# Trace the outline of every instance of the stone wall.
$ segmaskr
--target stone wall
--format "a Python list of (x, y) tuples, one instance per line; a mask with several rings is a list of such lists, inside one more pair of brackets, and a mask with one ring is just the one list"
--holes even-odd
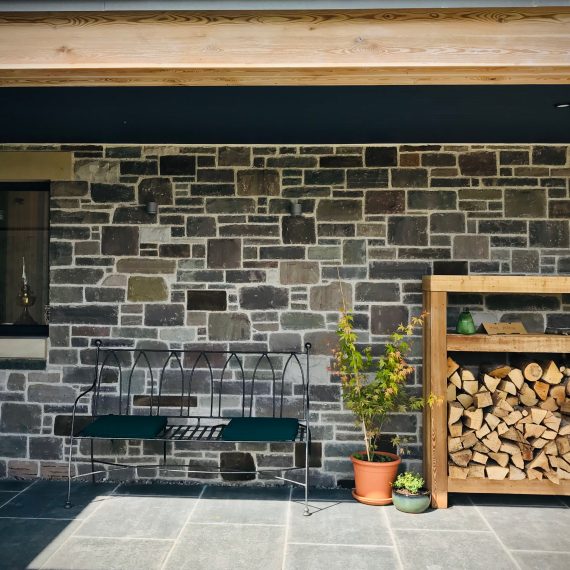
[[(204, 147), (162, 146), (3, 146), (0, 150), (73, 150), (75, 180), (53, 183), (51, 201), (50, 349), (46, 370), (0, 370), (0, 476), (61, 476), (67, 415), (80, 388), (90, 383), (94, 340), (99, 338), (110, 344), (180, 348), (198, 344), (219, 347), (295, 349), (310, 341), (316, 354), (312, 366), (315, 478), (321, 485), (349, 484), (351, 466), (345, 456), (361, 444), (351, 416), (342, 407), (338, 383), (328, 371), (338, 309), (344, 301), (353, 311), (362, 342), (371, 344), (376, 354), (396, 325), (421, 311), (421, 276), (432, 273), (477, 273), (552, 274), (570, 272), (569, 198), (569, 152), (566, 146), (404, 145), (386, 146)], [(454, 301), (505, 314), (520, 313), (531, 330), (543, 330), (545, 325), (567, 325), (566, 297), (503, 297), (457, 296)], [(421, 455), (421, 415), (394, 414), (385, 432), (409, 437), (408, 464), (417, 464)], [(295, 459), (289, 450), (262, 445), (223, 456), (226, 463), (255, 460), (260, 465), (290, 464)], [(218, 453), (205, 446), (180, 451), (180, 461), (189, 457), (206, 465), (218, 465)], [(98, 450), (109, 456), (127, 449), (140, 462), (155, 450), (132, 443)], [(290, 217), (291, 200), (301, 203), (303, 217)], [(146, 213), (145, 203), (158, 202), (158, 215)], [(412, 359), (421, 366), (419, 338)], [(155, 476), (153, 472), (134, 471), (128, 475)], [(421, 370), (412, 381), (420, 390)], [(452, 325), (458, 306), (449, 311)]]

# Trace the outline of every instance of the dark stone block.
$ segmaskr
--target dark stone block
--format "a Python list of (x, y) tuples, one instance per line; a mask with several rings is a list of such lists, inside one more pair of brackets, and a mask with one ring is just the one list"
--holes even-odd
[(557, 269), (559, 274), (569, 274), (570, 272), (570, 257), (560, 257), (558, 260), (557, 265)]
[(160, 205), (169, 205), (173, 203), (173, 195), (172, 184), (170, 180), (165, 178), (148, 178), (141, 180), (138, 186), (138, 200), (140, 204), (146, 204), (149, 202), (155, 202)]
[(338, 338), (335, 331), (312, 331), (306, 333), (305, 336), (304, 341), (311, 344), (311, 354), (331, 356), (333, 350), (338, 348)]
[(467, 235), (459, 235), (454, 237), (453, 257), (456, 259), (488, 259), (490, 251), (489, 238), (488, 236), (465, 234)]
[(30, 459), (51, 460), (59, 460), (63, 458), (63, 439), (59, 437), (31, 437), (29, 441), (29, 455)]
[(380, 279), (384, 280), (391, 279), (419, 280), (425, 275), (431, 274), (431, 267), (428, 262), (400, 261), (374, 261), (370, 263), (369, 274), (371, 279)]
[(378, 307), (375, 306), (371, 307), (370, 313), (371, 323), (371, 333), (379, 335), (388, 335), (396, 332), (400, 324), (407, 324), (409, 319), (408, 309), (406, 306), (396, 305), (392, 305), (388, 306)]
[(102, 226), (101, 250), (103, 255), (138, 255), (139, 251), (139, 228), (135, 226)]
[(279, 237), (280, 233), (279, 225), (275, 224), (256, 224), (251, 223), (247, 224), (236, 224), (220, 225), (220, 236), (249, 237)]
[(500, 165), (529, 165), (529, 151), (500, 151)]
[(232, 185), (235, 181), (235, 175), (234, 170), (230, 169), (214, 168), (199, 168), (197, 171), (197, 182), (231, 183)]
[(280, 180), (279, 171), (266, 169), (257, 169), (255, 170), (241, 170), (237, 172), (237, 194), (244, 196), (280, 196)]
[(322, 315), (306, 311), (300, 311), (296, 312), (283, 312), (280, 319), (281, 325), (284, 330), (302, 330), (300, 331), (324, 328), (324, 320)]
[(142, 175), (154, 175), (158, 174), (158, 163), (154, 160), (130, 160), (126, 161), (121, 161), (120, 166), (120, 174), (124, 176), (133, 175), (137, 176)]
[(479, 223), (479, 232), (481, 233), (498, 234), (496, 233), (505, 234), (527, 234), (527, 223), (523, 221), (511, 220), (481, 220)]
[[(2, 405), (2, 414), (0, 420), (0, 431), (4, 433), (22, 433), (27, 434), (40, 432), (41, 428), (42, 406), (35, 404), (29, 404), (5, 402)], [(5, 438), (4, 434), (0, 440)]]
[(482, 151), (475, 151), (468, 153), (459, 155), (459, 165), (462, 176), (497, 176), (497, 166), (496, 155), (494, 152)]
[(264, 285), (252, 287), (243, 287), (240, 292), (240, 306), (245, 309), (255, 310), (278, 309), (287, 309), (289, 302), (289, 295), (287, 289)]
[(512, 250), (512, 256), (511, 269), (513, 273), (519, 273), (523, 274), (532, 273), (538, 273), (540, 266), (540, 259), (539, 252), (535, 250), (526, 250), (522, 251), (518, 250)]
[(113, 223), (144, 224), (156, 223), (156, 214), (148, 214), (143, 206), (134, 206), (132, 207), (120, 207), (116, 208), (113, 218)]
[(51, 283), (58, 284), (73, 284), (84, 285), (97, 284), (103, 276), (105, 272), (101, 269), (83, 268), (72, 268), (68, 269), (55, 269), (51, 271)]
[(244, 198), (209, 198), (206, 202), (206, 211), (209, 213), (233, 214), (254, 213), (256, 208), (255, 201), (254, 199)]
[(122, 146), (120, 147), (107, 147), (105, 155), (108, 158), (140, 158), (141, 154), (141, 146)]
[(318, 237), (354, 237), (356, 234), (355, 224), (318, 224)]
[(175, 261), (166, 259), (149, 258), (139, 257), (120, 259), (117, 263), (117, 272), (122, 273), (159, 274), (162, 273), (174, 273), (176, 266)]
[(289, 169), (308, 168), (316, 168), (316, 158), (311, 156), (299, 156), (289, 155), (287, 156), (269, 157), (266, 161), (267, 167), (272, 167)]
[(559, 218), (570, 219), (570, 200), (549, 200), (549, 218)]
[(450, 234), (455, 233), (463, 233), (465, 230), (465, 214), (461, 212), (449, 212), (447, 213), (435, 213), (430, 215), (430, 233), (437, 233)]
[(456, 158), (455, 154), (442, 152), (438, 152), (436, 153), (425, 153), (421, 155), (422, 165), (425, 166), (437, 166), (441, 167), (448, 166), (456, 166)]
[(194, 175), (196, 171), (196, 160), (194, 156), (188, 155), (166, 155), (160, 157), (160, 174), (164, 175), (185, 176)]
[(251, 147), (220, 147), (218, 150), (218, 166), (250, 166), (251, 162)]
[(540, 218), (546, 216), (546, 191), (542, 189), (505, 189), (505, 212), (508, 217), (518, 218), (522, 217), (527, 218)]
[(50, 267), (56, 266), (67, 265), (71, 265), (72, 261), (72, 244), (67, 242), (63, 242), (51, 241), (49, 245), (49, 249)]
[(486, 305), (488, 309), (502, 311), (538, 311), (559, 310), (560, 306), (560, 300), (555, 296), (534, 295), (524, 294), (511, 295), (505, 294), (496, 294), (486, 296)]
[(187, 309), (191, 311), (225, 311), (227, 308), (227, 291), (207, 290), (189, 290), (187, 293)]
[(59, 324), (107, 324), (114, 325), (118, 324), (118, 307), (109, 305), (93, 305), (89, 306), (52, 306), (50, 312), (50, 323)]
[(198, 217), (188, 216), (186, 224), (186, 235), (189, 237), (211, 237), (216, 235), (216, 220), (212, 217)]
[(304, 259), (305, 255), (305, 248), (300, 246), (269, 246), (260, 248), (260, 259), (265, 260), (294, 259)]
[(114, 288), (100, 287), (96, 288), (90, 287), (85, 288), (85, 299), (87, 302), (114, 303), (124, 302), (125, 298), (125, 290), (121, 288)]
[[(71, 211), (53, 210), (50, 215), (50, 221), (51, 225), (62, 224), (68, 225), (75, 224), (105, 224), (109, 223), (109, 213), (100, 211), (93, 211), (81, 210)], [(69, 228), (61, 229), (57, 234), (52, 226), (51, 233), (51, 237), (55, 239), (89, 239), (89, 234), (85, 237), (73, 238), (71, 235), (79, 233), (79, 228)]]
[(286, 351), (299, 352), (303, 350), (302, 346), (301, 335), (297, 333), (271, 333), (269, 341), (269, 351), (285, 352)]
[(392, 188), (427, 188), (428, 184), (428, 179), (427, 170), (422, 168), (398, 168), (391, 171)]
[(534, 146), (532, 154), (532, 160), (533, 164), (556, 165), (565, 165), (566, 163), (567, 148), (564, 146)]
[(51, 197), (83, 197), (87, 195), (88, 191), (88, 181), (52, 181), (50, 185), (50, 191)]
[(568, 221), (529, 221), (529, 229), (530, 247), (556, 248), (566, 248), (570, 246), (570, 241), (568, 227)]
[(468, 275), (468, 261), (434, 261), (434, 266), (433, 275)]
[(365, 162), (366, 166), (390, 167), (397, 166), (397, 148), (395, 147), (367, 147), (365, 150)]
[(390, 282), (376, 283), (365, 282), (356, 284), (355, 297), (357, 302), (395, 302), (400, 301), (400, 289), (399, 284)]
[[(309, 453), (309, 467), (314, 468), (318, 468), (322, 467), (322, 442), (310, 442)], [(305, 467), (306, 462), (305, 459), (305, 444), (301, 443), (295, 443), (295, 467)]]
[(394, 191), (384, 190), (382, 191), (371, 191), (366, 193), (365, 206), (365, 212), (367, 215), (382, 214), (403, 213), (405, 210), (405, 201), (406, 199), (404, 191)]
[(409, 414), (392, 414), (387, 417), (383, 427), (384, 432), (399, 434), (402, 433), (416, 433), (417, 429), (417, 415)]
[(314, 186), (339, 185), (343, 185), (345, 182), (345, 171), (338, 169), (328, 169), (324, 170), (304, 170), (304, 184)]
[(252, 456), (250, 453), (238, 452), (222, 452), (220, 455), (220, 470), (222, 473), (222, 479), (226, 481), (246, 481), (255, 479), (255, 473), (232, 473), (232, 471), (244, 472), (245, 471), (255, 471), (255, 464)]
[(317, 217), (319, 221), (341, 221), (360, 220), (362, 217), (362, 204), (361, 200), (351, 199), (321, 199), (317, 208)]
[(26, 384), (26, 376), (21, 373), (11, 373), (8, 378), (7, 385), (8, 391), (24, 391)]
[[(86, 227), (56, 227), (52, 226), (50, 229), (50, 239), (53, 240), (59, 239), (64, 240), (89, 240), (91, 233), (90, 228)], [(51, 221), (53, 225), (53, 216), (54, 212), (52, 212), (52, 219)]]
[(247, 283), (266, 282), (266, 273), (261, 270), (226, 270), (226, 283)]
[(159, 257), (186, 258), (190, 257), (190, 244), (159, 244)]
[(24, 436), (18, 436), (2, 434), (0, 438), (0, 454), (2, 457), (15, 458), (22, 458), (27, 456), (27, 438)]
[(183, 304), (147, 304), (145, 307), (145, 311), (144, 322), (145, 326), (184, 326), (185, 308)]
[(133, 186), (122, 184), (113, 184), (91, 183), (91, 197), (94, 202), (105, 203), (110, 203), (119, 202), (121, 203), (133, 201), (135, 195)]
[(457, 196), (454, 191), (434, 190), (430, 190), (426, 191), (412, 191), (408, 192), (408, 208), (412, 210), (454, 210), (457, 206)]
[(315, 219), (313, 218), (297, 216), (286, 216), (282, 218), (282, 228), (283, 244), (309, 244), (316, 243)]
[(417, 246), (428, 245), (428, 237), (427, 226), (428, 218), (424, 216), (394, 216), (389, 218), (388, 225), (388, 243), (398, 245), (413, 245)]
[(343, 242), (343, 264), (348, 265), (359, 265), (366, 264), (366, 241), (361, 239), (347, 240)]
[(498, 248), (516, 248), (527, 247), (528, 244), (526, 236), (492, 236), (490, 241), (491, 247)]
[(213, 183), (209, 184), (191, 184), (191, 192), (192, 196), (232, 196), (235, 192), (235, 188), (233, 184)]
[(332, 156), (321, 156), (320, 159), (319, 164), (321, 168), (341, 168), (362, 167), (363, 165), (361, 156), (347, 155), (336, 155)]
[(398, 249), (398, 259), (429, 259), (433, 260), (440, 259), (450, 259), (451, 255), (451, 251), (449, 248), (423, 247), (403, 247)]
[(250, 321), (246, 314), (236, 313), (213, 313), (209, 315), (208, 324), (208, 336), (211, 341), (232, 341), (249, 340), (251, 335)]
[(241, 265), (241, 240), (237, 239), (208, 239), (207, 264), (209, 268), (227, 269), (228, 268), (239, 268)]
[(367, 169), (351, 169), (347, 170), (347, 189), (364, 188), (386, 188), (388, 185), (388, 169), (375, 169), (369, 168)]

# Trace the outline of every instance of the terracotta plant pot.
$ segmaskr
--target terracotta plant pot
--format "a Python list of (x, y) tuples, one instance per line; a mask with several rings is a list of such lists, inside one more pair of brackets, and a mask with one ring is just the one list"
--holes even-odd
[(408, 513), (417, 514), (424, 512), (429, 506), (431, 501), (431, 497), (428, 491), (425, 491), (416, 495), (406, 495), (394, 489), (392, 492), (393, 503), (397, 510)]
[[(391, 485), (395, 479), (397, 475), (398, 468), (401, 462), (400, 457), (392, 453), (376, 451), (374, 455), (382, 455), (389, 456), (394, 461), (386, 462), (371, 462), (359, 460), (352, 455), (350, 458), (353, 464), (355, 480), (355, 488), (352, 493), (353, 497), (360, 502), (371, 505), (384, 505), (392, 503), (392, 489)], [(358, 453), (365, 456), (367, 452), (363, 451)]]

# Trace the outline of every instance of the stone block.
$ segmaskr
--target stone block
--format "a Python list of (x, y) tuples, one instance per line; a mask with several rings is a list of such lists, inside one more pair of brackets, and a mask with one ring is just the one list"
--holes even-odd
[(49, 245), (49, 251), (50, 267), (59, 266), (72, 265), (72, 244), (67, 242), (51, 241)]
[(304, 342), (311, 344), (311, 354), (322, 355), (327, 355), (331, 356), (333, 351), (338, 348), (338, 338), (336, 332), (330, 331), (313, 331), (305, 333)]
[(29, 442), (29, 455), (30, 459), (53, 460), (63, 459), (63, 439), (59, 437), (30, 437)]
[(538, 250), (512, 250), (511, 271), (514, 273), (526, 274), (533, 273), (538, 273), (540, 268), (540, 258)]
[(454, 210), (457, 206), (457, 195), (455, 191), (439, 190), (433, 190), (421, 191), (413, 190), (408, 192), (408, 208), (412, 210)]
[(26, 376), (21, 373), (14, 372), (9, 375), (7, 382), (8, 391), (24, 391), (26, 384)]
[(222, 471), (222, 479), (225, 481), (246, 481), (255, 479), (255, 473), (231, 473), (234, 471), (242, 472), (255, 470), (255, 465), (253, 457), (250, 453), (238, 452), (222, 452), (220, 455), (220, 471)]
[(190, 244), (159, 244), (159, 256), (162, 258), (166, 258), (170, 257), (175, 258), (186, 258), (190, 257)]
[(367, 147), (365, 150), (365, 162), (366, 166), (390, 167), (398, 165), (398, 154), (397, 147), (393, 146), (394, 147)]
[(192, 196), (196, 197), (201, 196), (230, 196), (234, 195), (235, 191), (234, 184), (214, 183), (205, 183), (203, 184), (192, 184), (191, 188), (191, 192)]
[(317, 217), (319, 221), (345, 221), (358, 220), (362, 219), (362, 201), (355, 199), (323, 199), (319, 201), (317, 209)]
[(228, 238), (226, 239), (208, 239), (207, 264), (209, 268), (220, 269), (238, 268), (241, 267), (242, 256), (241, 245), (241, 239)]
[(101, 250), (103, 255), (138, 255), (139, 251), (139, 228), (135, 226), (102, 226), (102, 233)]
[(366, 264), (366, 240), (358, 239), (346, 240), (343, 243), (343, 265), (361, 265)]
[[(314, 468), (318, 468), (322, 467), (322, 443), (314, 441), (310, 443), (309, 454), (309, 467)], [(301, 443), (295, 443), (295, 467), (304, 467), (306, 463), (305, 458), (305, 445)]]
[(52, 210), (50, 217), (50, 222), (52, 226), (50, 234), (52, 239), (89, 239), (89, 232), (78, 228), (61, 228), (59, 232), (54, 232), (53, 225), (62, 224), (68, 225), (73, 224), (105, 224), (109, 223), (109, 213), (101, 211), (78, 210), (74, 211)]
[(248, 198), (208, 198), (206, 202), (206, 213), (223, 214), (234, 214), (255, 213), (256, 209), (255, 200)]
[(487, 295), (485, 300), (486, 306), (489, 310), (504, 311), (547, 311), (560, 309), (560, 300), (554, 296), (543, 295), (521, 294), (514, 295), (504, 294)]
[(445, 234), (456, 233), (461, 233), (465, 232), (465, 214), (461, 212), (448, 212), (444, 213), (434, 213), (430, 215), (430, 233), (441, 233)]
[(366, 168), (362, 169), (351, 169), (347, 170), (347, 188), (352, 189), (369, 188), (367, 189), (382, 188), (386, 188), (388, 185), (388, 170), (379, 168)]
[(298, 216), (286, 216), (282, 218), (282, 239), (284, 244), (309, 244), (316, 243), (315, 219), (313, 218)]
[(391, 186), (394, 188), (427, 188), (428, 184), (428, 179), (427, 170), (422, 168), (400, 168), (391, 170)]
[(315, 284), (319, 282), (320, 275), (318, 262), (312, 261), (282, 261), (280, 264), (280, 282), (284, 285), (311, 284)]
[(172, 184), (170, 180), (166, 178), (160, 178), (146, 178), (140, 181), (138, 188), (138, 203), (143, 205), (151, 202), (155, 202), (160, 205), (169, 205), (173, 203), (173, 195)]
[[(49, 363), (56, 365), (60, 364), (69, 365), (73, 364), (77, 362), (77, 349), (59, 349), (52, 346), (49, 351), (48, 358), (49, 356)], [(29, 401), (35, 401), (31, 397), (27, 397)]]
[(161, 277), (130, 276), (128, 282), (127, 297), (128, 301), (135, 302), (149, 302), (164, 301), (168, 299), (168, 289), (165, 280)]
[(50, 323), (57, 324), (104, 324), (113, 325), (118, 324), (118, 307), (111, 305), (102, 305), (74, 306), (52, 306), (50, 312)]
[(289, 295), (287, 289), (266, 285), (260, 285), (251, 287), (243, 287), (240, 292), (240, 306), (244, 309), (255, 310), (278, 309), (286, 309), (289, 304)]
[(549, 205), (548, 218), (562, 218), (566, 219), (570, 218), (570, 200), (550, 200)]
[(428, 152), (421, 155), (422, 165), (425, 166), (436, 166), (440, 167), (451, 166), (456, 166), (456, 155), (452, 153), (439, 152), (431, 153)]
[(380, 306), (371, 306), (370, 315), (371, 333), (379, 335), (388, 335), (397, 331), (399, 325), (402, 324), (406, 325), (409, 321), (409, 315), (407, 306), (397, 305)]
[(310, 186), (344, 185), (346, 176), (345, 175), (345, 170), (337, 169), (328, 169), (324, 170), (304, 170), (304, 184)]
[(344, 307), (348, 310), (352, 310), (353, 305), (352, 296), (352, 285), (349, 283), (335, 281), (325, 285), (311, 287), (310, 294), (310, 308), (314, 311), (339, 311)]
[(281, 327), (285, 330), (300, 330), (319, 329), (325, 326), (323, 315), (312, 313), (308, 311), (299, 311), (297, 312), (282, 312), (280, 319)]
[(139, 228), (140, 242), (143, 243), (157, 243), (170, 242), (171, 238), (171, 232), (169, 227), (160, 227), (144, 226)]
[(428, 220), (427, 216), (391, 216), (388, 221), (388, 243), (396, 245), (408, 245), (423, 246), (428, 245), (428, 234), (427, 230)]
[(425, 275), (431, 274), (431, 266), (429, 262), (411, 261), (374, 261), (369, 263), (369, 275), (371, 279), (375, 279), (388, 280), (392, 279), (415, 280), (419, 280)]
[(185, 308), (184, 304), (147, 304), (145, 307), (144, 322), (145, 326), (184, 326)]
[(131, 224), (148, 224), (156, 222), (156, 215), (147, 213), (145, 208), (141, 206), (123, 207), (116, 207), (113, 217), (113, 223), (118, 224), (122, 223)]
[(247, 283), (266, 282), (266, 275), (265, 271), (261, 270), (226, 270), (226, 283)]
[(199, 216), (201, 217), (188, 216), (186, 223), (186, 235), (189, 237), (211, 237), (216, 236), (216, 220), (212, 217), (207, 217)]
[(269, 347), (270, 351), (275, 351), (279, 352), (290, 351), (298, 352), (303, 351), (301, 335), (297, 333), (275, 332), (277, 333), (271, 333), (269, 339)]
[(321, 168), (346, 168), (363, 167), (363, 161), (361, 156), (353, 155), (332, 155), (330, 156), (321, 156), (319, 160), (319, 164)]
[(529, 165), (529, 151), (520, 151), (502, 151), (499, 153), (500, 157), (500, 165)]
[(453, 257), (457, 259), (489, 259), (489, 237), (480, 235), (470, 235), (460, 235), (454, 237), (453, 252)]
[(3, 433), (0, 439), (0, 456), (4, 457), (13, 458), (26, 457), (27, 453), (27, 438), (24, 436), (7, 435)]
[(251, 336), (251, 329), (249, 319), (246, 314), (238, 313), (210, 313), (208, 321), (208, 336), (210, 340), (217, 341), (225, 340), (232, 341), (249, 340)]
[(98, 159), (96, 160), (88, 159), (75, 160), (74, 169), (75, 179), (78, 180), (102, 183), (112, 183), (118, 181), (119, 177), (119, 162), (112, 160), (106, 160)]
[(532, 164), (557, 165), (565, 165), (567, 158), (567, 147), (563, 146), (534, 146), (532, 153)]
[(357, 303), (362, 302), (366, 303), (371, 302), (395, 302), (400, 301), (400, 288), (399, 284), (391, 282), (380, 283), (362, 282), (356, 284), (355, 297)]
[(400, 190), (393, 191), (385, 190), (380, 191), (372, 191), (366, 192), (365, 207), (365, 214), (369, 215), (380, 214), (404, 213), (406, 205), (406, 199), (405, 192)]
[(123, 176), (131, 176), (154, 175), (158, 174), (158, 166), (156, 160), (148, 160), (125, 160), (120, 162), (120, 174)]
[(568, 226), (568, 221), (529, 221), (529, 241), (531, 247), (554, 248), (568, 248), (570, 244)]
[(506, 217), (515, 218), (541, 218), (546, 216), (546, 191), (542, 189), (505, 189), (505, 202), (504, 209)]
[(83, 197), (87, 195), (88, 191), (88, 181), (52, 181), (50, 185), (50, 194), (52, 198), (57, 197), (63, 197), (67, 198), (78, 197)]
[(434, 263), (433, 275), (468, 275), (468, 261), (439, 261), (435, 260)]
[(109, 184), (91, 183), (91, 199), (97, 203), (121, 203), (133, 201), (135, 196), (134, 189), (131, 185), (121, 184)]
[(257, 169), (255, 170), (241, 170), (237, 172), (237, 194), (244, 196), (280, 196), (280, 182), (279, 171), (266, 169)]
[(260, 259), (264, 260), (299, 259), (303, 259), (305, 256), (305, 248), (298, 246), (271, 246), (263, 247), (260, 247)]
[(176, 266), (175, 261), (163, 259), (139, 258), (126, 258), (118, 260), (117, 265), (117, 271), (121, 273), (154, 274), (163, 274), (174, 273)]
[(251, 166), (251, 147), (233, 147), (227, 146), (218, 148), (218, 166)]
[[(41, 429), (42, 406), (35, 404), (30, 404), (3, 402), (1, 410), (2, 412), (0, 420), (0, 430), (4, 433), (21, 433), (25, 434), (38, 433)], [(4, 439), (4, 435), (0, 439)]]
[(497, 176), (497, 161), (495, 152), (483, 151), (475, 151), (473, 152), (463, 153), (459, 155), (459, 165), (461, 174), (465, 176)]
[(160, 157), (160, 174), (164, 176), (172, 175), (175, 176), (188, 176), (196, 174), (196, 161), (195, 156), (189, 155), (165, 155)]

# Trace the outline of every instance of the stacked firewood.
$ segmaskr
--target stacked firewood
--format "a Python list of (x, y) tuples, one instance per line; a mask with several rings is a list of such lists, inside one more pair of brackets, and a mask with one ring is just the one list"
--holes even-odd
[(485, 478), (497, 480), (541, 480), (545, 478), (557, 484), (564, 479), (570, 479), (570, 368), (560, 367), (554, 362), (521, 362), (519, 367), (504, 366), (481, 370), (478, 378), (470, 371), (461, 367), (453, 359), (448, 358), (447, 386), (449, 475), (454, 479)]

